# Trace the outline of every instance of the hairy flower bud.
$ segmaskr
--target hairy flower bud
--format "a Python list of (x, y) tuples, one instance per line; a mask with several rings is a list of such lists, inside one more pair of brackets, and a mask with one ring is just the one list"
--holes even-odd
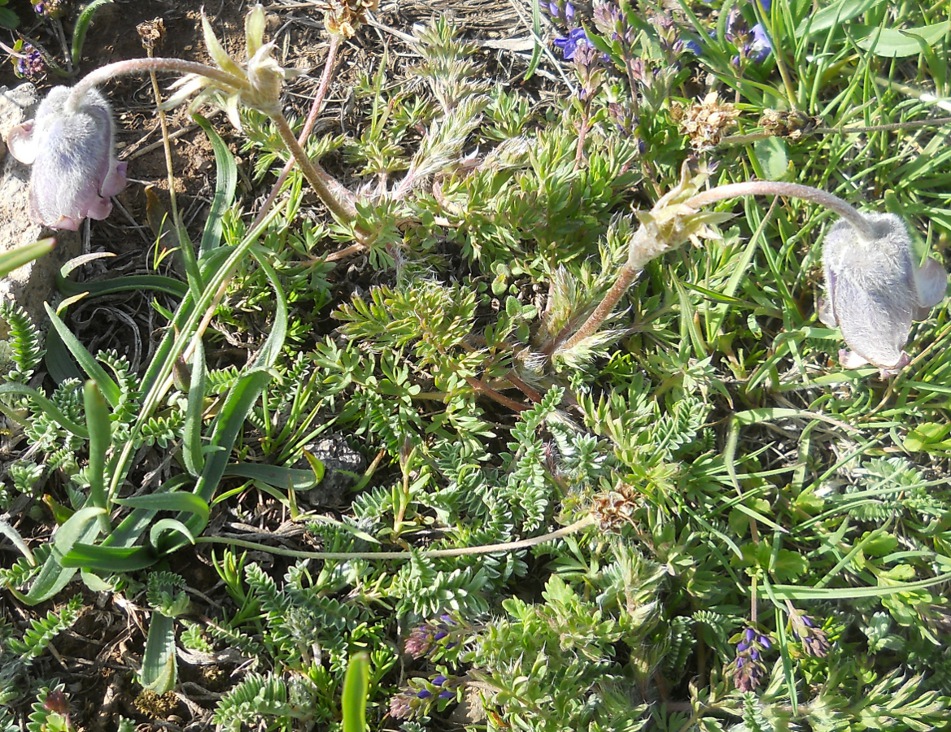
[(893, 372), (908, 361), (902, 350), (908, 338), (913, 320), (925, 317), (930, 309), (944, 299), (947, 285), (947, 273), (939, 263), (929, 258), (920, 268), (913, 260), (911, 239), (902, 219), (892, 214), (862, 214), (873, 227), (874, 237), (864, 238), (853, 226), (844, 221), (837, 222), (829, 231), (823, 243), (823, 262), (828, 298), (820, 307), (820, 320), (830, 327), (838, 325), (850, 350), (839, 353), (843, 364), (849, 369), (870, 362), (887, 372)]
[(35, 118), (13, 128), (7, 141), (10, 152), (19, 161), (33, 166), (30, 182), (30, 203), (32, 217), (36, 222), (55, 229), (77, 230), (84, 218), (105, 219), (113, 209), (110, 197), (124, 189), (126, 164), (118, 162), (114, 155), (114, 130), (111, 107), (98, 91), (89, 90), (75, 109), (69, 109), (67, 103), (71, 89), (61, 86), (52, 89), (40, 105)]

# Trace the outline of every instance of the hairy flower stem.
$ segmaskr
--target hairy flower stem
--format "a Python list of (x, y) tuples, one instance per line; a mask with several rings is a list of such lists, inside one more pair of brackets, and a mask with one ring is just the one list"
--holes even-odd
[(376, 559), (383, 560), (409, 559), (415, 556), (437, 558), (502, 553), (528, 548), (573, 534), (595, 522), (590, 514), (570, 525), (546, 534), (517, 541), (486, 545), (445, 549), (410, 551), (358, 552), (314, 552), (281, 548), (238, 539), (215, 537), (197, 537), (196, 543), (226, 544), (231, 546), (257, 550), (276, 555), (305, 559), (332, 560)]
[[(161, 71), (202, 76), (216, 82), (225, 89), (240, 93), (252, 89), (247, 80), (217, 68), (203, 64), (174, 58), (138, 58), (113, 63), (96, 69), (82, 79), (74, 86), (67, 103), (67, 109), (76, 110), (80, 107), (88, 91), (115, 77)], [(352, 222), (357, 216), (352, 194), (345, 187), (324, 171), (320, 165), (310, 160), (297, 140), (278, 105), (260, 110), (272, 120), (290, 153), (300, 166), (305, 177), (326, 206), (343, 222)]]
[(794, 183), (771, 181), (750, 181), (720, 186), (696, 195), (684, 202), (688, 207), (697, 208), (727, 199), (751, 195), (783, 196), (802, 199), (824, 207), (834, 212), (856, 229), (863, 238), (871, 240), (876, 237), (875, 229), (861, 213), (845, 200), (827, 192), (810, 186)]
[(169, 72), (181, 74), (196, 74), (215, 81), (228, 88), (241, 89), (248, 87), (246, 81), (222, 70), (205, 64), (173, 58), (154, 57), (130, 59), (111, 63), (93, 70), (74, 85), (68, 104), (68, 108), (74, 110), (80, 106), (88, 91), (114, 78), (151, 72)]
[[(694, 210), (727, 199), (751, 195), (766, 195), (799, 198), (827, 208), (837, 214), (852, 226), (863, 239), (872, 240), (876, 237), (875, 229), (868, 219), (846, 201), (823, 190), (800, 184), (774, 181), (749, 181), (720, 186), (696, 195), (683, 202), (684, 206)], [(650, 259), (637, 256), (642, 251), (663, 251), (655, 247), (639, 247), (637, 239), (648, 235), (643, 225), (635, 233), (630, 246), (631, 255), (619, 272), (615, 282), (592, 313), (572, 336), (554, 348), (555, 351), (569, 351), (594, 334), (611, 314), (614, 308)]]
[[(329, 85), (336, 62), (338, 53), (342, 40), (340, 36), (331, 34), (328, 53), (320, 82), (310, 110), (298, 139), (298, 143), (303, 147), (312, 131), (318, 116), (323, 107)], [(267, 214), (273, 204), (283, 185), (293, 167), (294, 160), (288, 160), (285, 165), (260, 209), (256, 215), (252, 228), (258, 224)]]
[(555, 351), (565, 351), (570, 350), (595, 333), (609, 316), (620, 299), (641, 272), (641, 268), (634, 265), (629, 261), (622, 266), (615, 282), (592, 313), (572, 336), (566, 341), (556, 346)]
[(343, 222), (353, 222), (356, 218), (357, 214), (353, 195), (341, 184), (324, 171), (320, 165), (310, 160), (299, 143), (282, 112), (278, 111), (269, 114), (288, 150), (298, 163), (304, 176), (327, 207)]

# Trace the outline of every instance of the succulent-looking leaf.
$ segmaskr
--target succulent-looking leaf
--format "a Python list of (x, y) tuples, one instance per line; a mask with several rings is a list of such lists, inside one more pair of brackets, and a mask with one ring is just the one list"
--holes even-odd
[(888, 371), (899, 368), (907, 357), (902, 350), (908, 338), (913, 319), (924, 317), (930, 309), (945, 297), (947, 274), (940, 264), (929, 258), (920, 268), (914, 263), (910, 237), (902, 219), (892, 214), (864, 214), (876, 233), (872, 239), (866, 239), (848, 223), (839, 220), (829, 231), (823, 243), (823, 262), (828, 301), (820, 311), (820, 319), (829, 326), (839, 326), (850, 351), (841, 354), (844, 366), (853, 367), (868, 362)]

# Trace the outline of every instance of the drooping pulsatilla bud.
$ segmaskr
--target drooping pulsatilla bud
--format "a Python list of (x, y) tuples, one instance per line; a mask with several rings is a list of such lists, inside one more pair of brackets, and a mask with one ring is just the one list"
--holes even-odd
[(939, 263), (929, 257), (920, 268), (914, 260), (910, 235), (902, 219), (894, 214), (861, 214), (869, 223), (874, 236), (866, 237), (846, 221), (838, 221), (828, 232), (823, 243), (823, 264), (828, 300), (820, 305), (820, 320), (829, 327), (839, 326), (850, 351), (840, 351), (840, 360), (847, 369), (870, 363), (891, 374), (907, 364), (908, 356), (902, 350), (908, 338), (913, 320), (926, 317), (929, 310), (945, 298), (948, 274)]
[(7, 141), (10, 152), (19, 161), (33, 166), (30, 182), (31, 217), (38, 223), (54, 229), (77, 230), (83, 219), (87, 217), (99, 220), (106, 218), (112, 210), (111, 198), (124, 188), (126, 164), (117, 161), (114, 154), (114, 131), (111, 107), (97, 90), (88, 91), (76, 109), (69, 110), (67, 103), (71, 90), (67, 87), (53, 87), (39, 106), (35, 119), (13, 127)]

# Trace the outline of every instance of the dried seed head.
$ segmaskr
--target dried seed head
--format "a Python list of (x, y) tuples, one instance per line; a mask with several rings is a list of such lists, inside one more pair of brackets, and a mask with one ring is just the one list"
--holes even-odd
[(367, 13), (375, 11), (379, 4), (379, 0), (326, 0), (324, 9), (325, 15), (325, 24), (328, 31), (333, 34), (348, 39), (354, 36), (360, 26), (367, 22)]
[(152, 20), (143, 22), (136, 26), (143, 48), (150, 53), (154, 51), (161, 43), (164, 39), (166, 32), (163, 18), (157, 17)]
[(678, 102), (672, 104), (671, 113), (683, 132), (690, 140), (692, 147), (699, 152), (715, 147), (725, 135), (733, 129), (739, 113), (733, 104), (720, 101), (715, 91), (711, 92), (700, 102), (688, 106)]

